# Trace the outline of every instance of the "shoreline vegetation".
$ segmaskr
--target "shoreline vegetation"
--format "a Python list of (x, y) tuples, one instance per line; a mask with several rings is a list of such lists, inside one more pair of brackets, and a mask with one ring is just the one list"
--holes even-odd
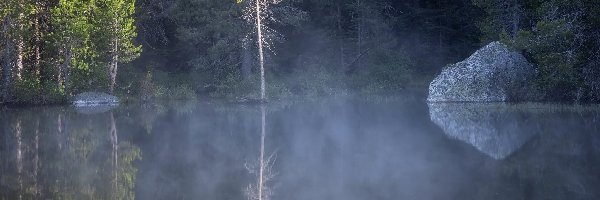
[(265, 92), (267, 100), (288, 99), (306, 99), (340, 95), (400, 94), (406, 91), (426, 91), (430, 83), (442, 68), (465, 59), (478, 49), (493, 41), (499, 41), (522, 54), (535, 68), (537, 74), (533, 84), (544, 94), (543, 102), (553, 102), (587, 104), (600, 102), (600, 9), (593, 0), (571, 1), (567, 0), (547, 1), (532, 0), (512, 1), (457, 0), (445, 1), (342, 0), (336, 1), (304, 0), (247, 0), (215, 1), (193, 0), (99, 0), (95, 1), (61, 0), (51, 2), (35, 0), (0, 1), (0, 105), (45, 105), (68, 104), (74, 95), (88, 91), (105, 92), (118, 97), (123, 102), (147, 102), (167, 100), (216, 99), (233, 102), (252, 102), (262, 97), (261, 81), (266, 79)]

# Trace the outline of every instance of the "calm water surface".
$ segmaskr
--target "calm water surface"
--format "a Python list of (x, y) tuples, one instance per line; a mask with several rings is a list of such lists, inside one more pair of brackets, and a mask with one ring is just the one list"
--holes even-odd
[(274, 102), (264, 106), (195, 102), (175, 102), (152, 105), (123, 105), (112, 110), (98, 113), (92, 110), (79, 110), (69, 107), (5, 108), (0, 111), (0, 199), (164, 199), (168, 200), (209, 199), (355, 200), (439, 199), (600, 199), (600, 108), (596, 106), (557, 106), (538, 104), (428, 104), (423, 100), (400, 98), (379, 98), (364, 100), (340, 98), (307, 102)]

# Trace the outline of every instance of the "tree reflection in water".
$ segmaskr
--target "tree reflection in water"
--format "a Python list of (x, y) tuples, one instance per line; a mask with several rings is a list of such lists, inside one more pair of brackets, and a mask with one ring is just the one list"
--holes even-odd
[(140, 149), (126, 141), (119, 141), (116, 114), (112, 112), (87, 115), (79, 114), (70, 109), (60, 108), (29, 108), (21, 109), (0, 111), (1, 128), (0, 133), (4, 139), (0, 146), (0, 199), (135, 199), (134, 186), (136, 169), (133, 165), (134, 161), (141, 158)]
[[(0, 109), (0, 199), (255, 199), (330, 199), (334, 200), (377, 199), (598, 199), (600, 160), (600, 108), (532, 105), (437, 106), (429, 106), (420, 100), (361, 101), (334, 99), (326, 101), (288, 103), (271, 103), (266, 107), (207, 102), (157, 105), (153, 107), (134, 105), (123, 106), (111, 112), (82, 115), (67, 107)], [(140, 160), (140, 151), (144, 151), (144, 159)]]
[(246, 163), (245, 166), (249, 173), (255, 176), (257, 180), (255, 184), (249, 184), (245, 190), (245, 193), (248, 199), (253, 200), (269, 200), (273, 193), (270, 183), (276, 175), (276, 173), (273, 169), (273, 166), (276, 160), (276, 153), (274, 152), (270, 154), (266, 159), (265, 156), (265, 148), (266, 126), (266, 110), (265, 105), (261, 105), (261, 136), (260, 151), (258, 160), (254, 163)]

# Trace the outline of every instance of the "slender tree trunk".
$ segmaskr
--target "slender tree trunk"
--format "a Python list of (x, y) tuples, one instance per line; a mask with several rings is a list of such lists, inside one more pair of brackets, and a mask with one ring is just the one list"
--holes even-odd
[(116, 84), (116, 80), (118, 67), (118, 62), (119, 58), (118, 53), (118, 48), (119, 42), (117, 37), (115, 35), (115, 38), (113, 40), (113, 46), (109, 70), (109, 75), (110, 79), (109, 84), (109, 90), (111, 94), (114, 93), (114, 89)]
[(34, 152), (33, 167), (33, 171), (34, 187), (33, 185), (34, 192), (34, 196), (39, 199), (39, 196), (40, 192), (38, 179), (40, 162), (39, 153), (40, 132), (40, 120), (39, 116), (37, 117), (36, 118), (35, 126), (34, 139)]
[(517, 3), (515, 1), (512, 7), (513, 8), (511, 14), (512, 15), (511, 18), (512, 18), (511, 23), (511, 36), (512, 40), (515, 40), (517, 36), (517, 33), (519, 29), (520, 17), (520, 7)]
[(118, 186), (118, 139), (118, 135), (115, 118), (114, 119), (114, 115), (111, 111), (110, 116), (110, 128), (109, 135), (112, 148), (112, 153), (111, 158), (113, 166), (114, 174), (114, 181), (115, 191), (119, 189)]
[[(10, 128), (11, 128), (10, 124), (11, 114), (7, 113), (3, 116), (5, 117), (0, 117), (0, 131), (2, 131), (2, 136), (3, 136), (2, 140), (4, 147), (10, 147), (13, 142), (11, 139), (11, 135), (9, 133), (11, 132)], [(10, 165), (11, 163), (7, 161), (3, 161), (0, 165), (0, 180), (6, 180), (5, 176), (6, 178), (10, 173), (8, 169), (10, 169)], [(10, 150), (0, 151), (0, 157), (3, 158), (10, 158)], [(5, 187), (0, 187), (0, 193), (5, 194), (6, 194), (7, 188)]]
[(119, 38), (118, 34), (119, 28), (119, 23), (118, 18), (115, 17), (112, 26), (114, 33), (113, 37), (111, 41), (112, 45), (111, 50), (111, 58), (109, 64), (109, 91), (112, 95), (114, 93), (114, 89), (116, 84), (116, 80), (118, 67), (119, 57)]
[(40, 74), (41, 76), (41, 29), (40, 25), (41, 15), (41, 3), (39, 0), (34, 2), (35, 10), (36, 10), (35, 14), (33, 18), (33, 27), (34, 31), (33, 35), (34, 39), (34, 53), (33, 70), (35, 78), (40, 79), (41, 79)]
[(261, 12), (262, 8), (261, 2), (264, 0), (256, 0), (256, 17), (257, 35), (257, 39), (259, 54), (260, 71), (261, 83), (261, 100), (266, 100), (266, 89), (265, 76), (264, 61), (263, 42), (262, 23), (262, 16)]
[(341, 3), (339, 0), (336, 6), (337, 6), (337, 24), (339, 44), (339, 59), (340, 65), (341, 67), (345, 66), (345, 58), (344, 54), (345, 50), (344, 43), (344, 34), (342, 24), (342, 17), (343, 19), (341, 8)]
[[(437, 51), (439, 52), (438, 55), (440, 55), (442, 51), (443, 37), (442, 29), (440, 28), (438, 28), (438, 46)], [(442, 17), (437, 19), (436, 21), (438, 26), (443, 27), (443, 24), (442, 19), (443, 17), (445, 20), (445, 14), (442, 14)], [(441, 7), (438, 1), (438, 7)]]
[(10, 16), (6, 16), (3, 22), (2, 29), (4, 36), (4, 51), (2, 67), (2, 84), (3, 88), (2, 101), (10, 101), (11, 97), (12, 83), (12, 67), (13, 63), (12, 52), (13, 47), (12, 40), (10, 36), (10, 31), (12, 21)]
[(56, 135), (58, 149), (61, 150), (63, 149), (63, 145), (64, 129), (65, 125), (64, 124), (64, 120), (63, 111), (61, 110), (58, 115), (57, 118), (57, 137)]
[[(357, 14), (358, 12), (357, 21), (357, 57), (361, 56), (362, 52), (363, 38), (363, 25), (362, 23), (363, 19), (362, 6), (362, 1), (360, 0), (356, 0), (357, 2), (358, 7)], [(358, 59), (355, 67), (357, 68), (361, 68), (361, 61), (359, 60)]]
[(358, 69), (362, 67), (361, 57), (366, 54), (369, 49), (365, 51), (363, 49), (364, 32), (363, 21), (364, 13), (362, 0), (355, 0), (355, 4), (354, 13), (352, 17), (355, 30), (356, 28), (356, 58), (347, 65), (345, 70), (347, 74), (354, 73)]
[(22, 36), (18, 36), (17, 38), (16, 47), (16, 74), (17, 80), (21, 80), (22, 79), (22, 75), (24, 68), (23, 64), (24, 56), (24, 42)]
[(245, 79), (250, 77), (252, 72), (252, 57), (250, 49), (250, 45), (247, 38), (246, 40), (246, 38), (242, 40), (242, 48), (243, 46), (242, 53), (242, 58), (241, 73), (243, 78)]
[(22, 131), (21, 120), (17, 119), (15, 126), (15, 135), (17, 142), (16, 162), (17, 174), (17, 178), (19, 186), (19, 199), (22, 199), (23, 189), (23, 180), (22, 176), (23, 168), (23, 152), (22, 135)]
[(20, 174), (23, 169), (23, 163), (22, 165), (23, 157), (22, 131), (22, 124), (21, 120), (17, 117), (16, 122), (14, 127), (15, 135), (17, 142), (17, 147), (16, 158), (18, 174), (19, 172)]
[(262, 200), (265, 187), (264, 178), (265, 174), (265, 169), (266, 165), (264, 157), (265, 152), (265, 148), (266, 126), (266, 118), (265, 107), (263, 104), (261, 107), (261, 140), (260, 151), (259, 166), (259, 170), (258, 191), (258, 200)]
[(70, 67), (72, 60), (72, 45), (70, 41), (68, 41), (66, 45), (63, 47), (64, 61), (61, 65), (59, 70), (58, 79), (59, 87), (63, 87), (68, 90), (69, 88)]
[(41, 72), (41, 36), (40, 30), (39, 23), (38, 19), (34, 19), (34, 44), (35, 42), (34, 49), (34, 64), (33, 68), (34, 70), (34, 74), (36, 78), (40, 78)]
[(19, 16), (17, 20), (17, 23), (19, 23), (18, 28), (17, 38), (16, 45), (16, 59), (15, 63), (16, 67), (16, 76), (17, 80), (21, 80), (24, 67), (23, 63), (24, 59), (24, 49), (23, 30), (24, 32), (22, 24), (24, 17), (24, 13), (19, 13)]

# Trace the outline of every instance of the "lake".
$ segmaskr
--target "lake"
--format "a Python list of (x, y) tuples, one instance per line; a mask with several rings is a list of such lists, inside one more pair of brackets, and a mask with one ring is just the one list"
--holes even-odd
[(600, 199), (600, 106), (571, 106), (530, 103), (520, 104), (426, 103), (423, 98), (394, 97), (334, 98), (310, 101), (272, 102), (266, 105), (245, 105), (217, 102), (170, 102), (148, 105), (122, 105), (111, 110), (80, 110), (67, 106), (16, 108), (3, 108), (0, 112), (0, 199), (182, 199), (218, 199), (353, 200), (376, 199), (385, 200), (410, 199)]

